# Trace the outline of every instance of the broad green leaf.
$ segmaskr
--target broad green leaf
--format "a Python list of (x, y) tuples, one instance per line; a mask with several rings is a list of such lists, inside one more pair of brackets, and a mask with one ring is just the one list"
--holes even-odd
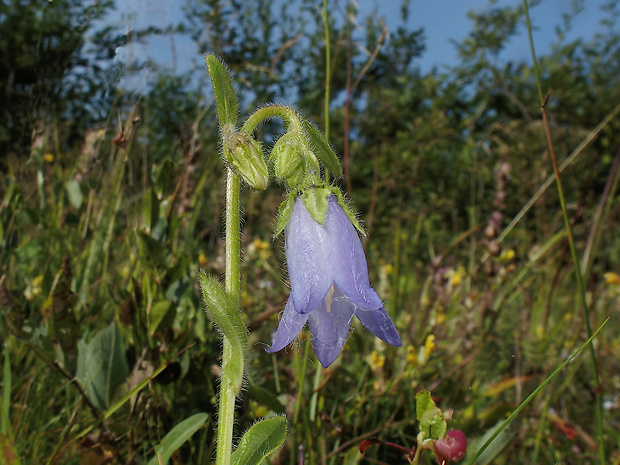
[(340, 163), (336, 155), (323, 135), (313, 124), (302, 118), (302, 121), (304, 133), (307, 143), (317, 157), (325, 166), (328, 169), (338, 177), (342, 174)]
[(243, 380), (244, 363), (244, 359), (248, 336), (247, 329), (243, 320), (238, 306), (213, 278), (201, 270), (199, 277), (202, 295), (208, 311), (214, 321), (223, 334), (231, 344), (233, 356), (229, 360), (222, 362), (227, 364), (229, 376), (231, 381), (236, 388), (240, 388)]
[(173, 324), (176, 313), (176, 305), (171, 301), (165, 300), (154, 303), (148, 314), (148, 330), (151, 337), (155, 334), (156, 331), (168, 328)]
[(91, 403), (98, 408), (104, 410), (111, 404), (115, 390), (126, 378), (128, 374), (128, 368), (124, 353), (124, 348), (121, 343), (120, 334), (115, 322), (100, 332), (88, 343), (83, 340), (78, 341), (78, 356), (76, 377)]
[(252, 426), (244, 435), (232, 456), (231, 465), (259, 465), (263, 459), (282, 446), (285, 440), (287, 429), (286, 420), (284, 416), (278, 416), (262, 420)]
[(238, 105), (237, 99), (230, 76), (223, 64), (218, 58), (213, 55), (207, 55), (206, 62), (209, 74), (211, 78), (217, 105), (219, 119), (221, 128), (228, 125), (236, 126)]
[(315, 222), (323, 224), (328, 205), (327, 197), (331, 194), (330, 188), (322, 188), (316, 187), (304, 190), (301, 195), (302, 199), (306, 208)]
[(74, 208), (79, 209), (83, 201), (83, 196), (79, 182), (75, 180), (70, 180), (66, 182), (65, 187), (69, 201)]
[[(167, 464), (172, 454), (178, 449), (196, 432), (204, 425), (208, 418), (208, 413), (200, 413), (192, 416), (181, 422), (172, 428), (155, 448), (156, 455), (149, 460), (148, 465), (152, 465)], [(160, 461), (158, 456), (162, 457)]]

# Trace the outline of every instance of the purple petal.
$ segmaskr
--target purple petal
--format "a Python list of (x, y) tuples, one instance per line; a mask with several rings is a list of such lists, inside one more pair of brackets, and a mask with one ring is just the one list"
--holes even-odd
[(340, 353), (347, 338), (355, 306), (337, 287), (333, 286), (328, 293), (324, 301), (315, 310), (308, 314), (308, 320), (317, 357), (321, 364), (326, 368), (334, 362)]
[(323, 226), (327, 230), (334, 243), (333, 254), (330, 259), (334, 266), (333, 274), (335, 282), (345, 295), (355, 304), (370, 311), (382, 307), (382, 301), (369, 283), (367, 264), (361, 241), (357, 232), (335, 197), (331, 196), (328, 200), (328, 211)]
[(295, 310), (300, 313), (308, 313), (315, 309), (323, 300), (333, 281), (332, 262), (334, 255), (334, 243), (323, 226), (315, 222), (303, 204), (302, 198), (298, 197), (295, 201), (291, 218), (285, 229), (285, 242), (288, 272), (291, 285), (291, 294), (294, 304)]
[(304, 326), (308, 318), (308, 314), (301, 314), (295, 311), (292, 300), (290, 297), (287, 303), (277, 330), (274, 336), (271, 348), (267, 349), (267, 353), (273, 353), (282, 349), (292, 342)]
[(382, 305), (379, 309), (366, 311), (364, 310), (356, 309), (355, 315), (367, 329), (371, 331), (376, 336), (391, 345), (396, 346), (401, 346), (402, 342), (397, 330), (384, 307)]
[(333, 282), (357, 305), (368, 310), (379, 309), (383, 303), (369, 283), (367, 265), (360, 239), (355, 229), (334, 196), (329, 196), (328, 207), (322, 226), (314, 221), (299, 196), (295, 201), (291, 218), (285, 229), (287, 262), (293, 300), (297, 311), (301, 313), (309, 313), (321, 303)]

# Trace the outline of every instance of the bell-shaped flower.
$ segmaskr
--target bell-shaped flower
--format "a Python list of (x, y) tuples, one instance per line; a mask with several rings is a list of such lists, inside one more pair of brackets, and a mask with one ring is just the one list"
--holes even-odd
[(348, 217), (334, 195), (327, 197), (327, 210), (322, 224), (317, 223), (306, 208), (300, 196), (295, 199), (290, 219), (284, 229), (287, 264), (291, 288), (290, 295), (271, 347), (268, 352), (276, 352), (289, 345), (308, 321), (317, 358), (325, 368), (333, 363), (341, 351), (348, 335), (353, 315), (357, 317), (365, 327), (382, 340), (394, 346), (400, 346), (402, 342), (395, 327), (375, 290), (370, 286), (366, 260), (359, 236)]

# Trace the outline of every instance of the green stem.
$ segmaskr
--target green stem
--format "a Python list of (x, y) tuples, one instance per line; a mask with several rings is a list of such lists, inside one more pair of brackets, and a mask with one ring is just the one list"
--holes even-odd
[(323, 7), (324, 33), (325, 41), (326, 65), (325, 70), (326, 74), (325, 81), (324, 115), (325, 135), (326, 140), (329, 140), (329, 114), (330, 92), (330, 77), (331, 73), (330, 66), (330, 42), (327, 6), (327, 0), (323, 0)]
[[(329, 142), (329, 127), (330, 123), (329, 118), (330, 88), (331, 66), (330, 59), (331, 61), (329, 26), (328, 21), (327, 0), (323, 0), (323, 11), (324, 29), (326, 61), (325, 91), (324, 106), (324, 113), (325, 139)], [(325, 166), (324, 171), (324, 178), (327, 183), (329, 180), (329, 171)]]
[(289, 106), (277, 105), (270, 105), (259, 109), (250, 116), (242, 126), (241, 131), (246, 134), (251, 134), (262, 121), (277, 117), (281, 117), (286, 126), (293, 126), (296, 130), (301, 132), (301, 123), (297, 111), (293, 108)]
[[(228, 167), (227, 175), (226, 198), (226, 240), (225, 244), (226, 256), (225, 290), (232, 297), (238, 309), (240, 300), (240, 178)], [(235, 357), (242, 356), (242, 354), (234, 354), (229, 340), (223, 336), (223, 350), (218, 408), (218, 420), (216, 458), (216, 465), (229, 465), (231, 461), (235, 401), (241, 386), (233, 382), (229, 373), (229, 361)]]
[(592, 329), (590, 323), (590, 314), (586, 296), (586, 289), (576, 248), (571, 225), (566, 206), (562, 183), (556, 157), (546, 110), (546, 105), (549, 94), (543, 98), (542, 90), (532, 34), (527, 0), (523, 0), (526, 19), (538, 91), (541, 104), (541, 109), (546, 132), (548, 146), (553, 168), (566, 231), (568, 238), (572, 260), (579, 291), (584, 322), (586, 327), (586, 333), (590, 342), (588, 346), (591, 360), (594, 380), (596, 405), (595, 410), (598, 438), (598, 450), (599, 460), (602, 465), (606, 463), (605, 454), (602, 397), (601, 393), (602, 389), (598, 368), (596, 354), (592, 340)]

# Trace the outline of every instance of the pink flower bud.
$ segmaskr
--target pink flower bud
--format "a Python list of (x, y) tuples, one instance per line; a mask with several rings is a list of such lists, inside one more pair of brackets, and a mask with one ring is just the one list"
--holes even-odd
[(434, 450), (436, 457), (440, 465), (445, 464), (450, 461), (456, 462), (465, 457), (467, 446), (467, 440), (465, 434), (459, 430), (451, 430), (446, 433), (445, 437), (435, 441)]

